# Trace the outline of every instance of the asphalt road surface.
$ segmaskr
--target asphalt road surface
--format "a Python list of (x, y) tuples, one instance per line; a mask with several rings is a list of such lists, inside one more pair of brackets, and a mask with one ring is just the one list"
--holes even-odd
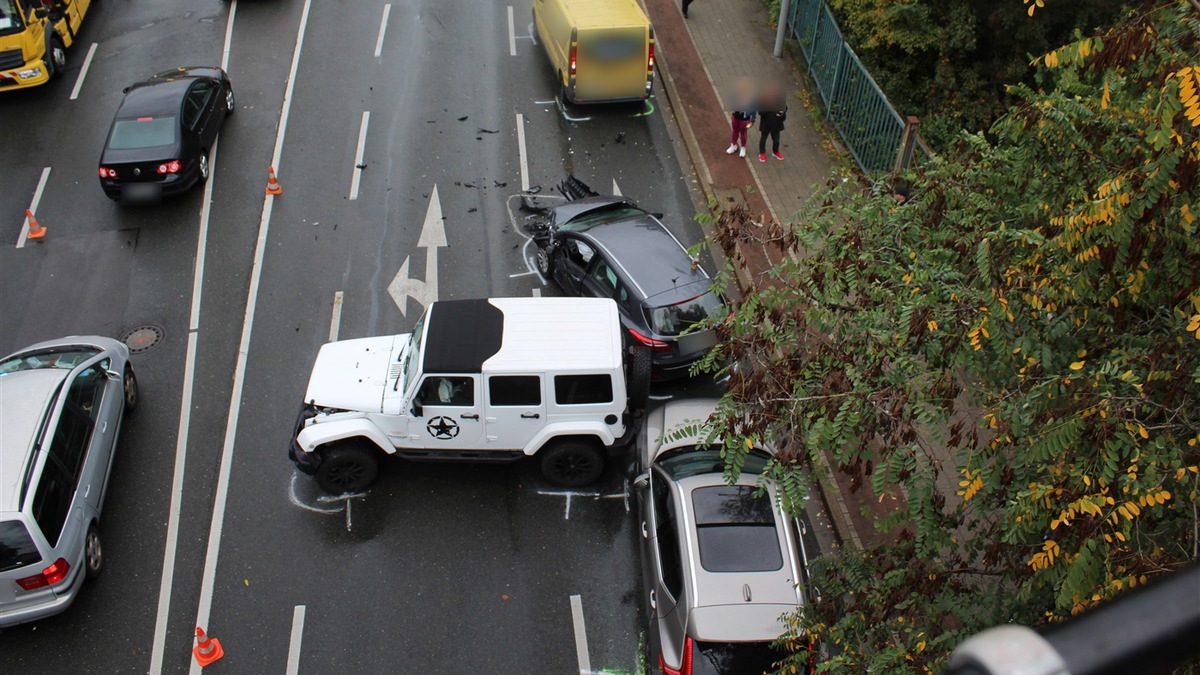
[[(270, 0), (94, 3), (62, 79), (31, 91), (3, 93), (0, 144), (0, 352), (66, 334), (122, 335), (139, 327), (148, 347), (132, 357), (142, 386), (142, 404), (124, 427), (104, 515), (106, 569), (65, 614), (0, 633), (0, 673), (188, 672), (196, 625), (221, 640), (226, 657), (210, 669), (242, 673), (303, 672), (506, 673), (641, 672), (642, 625), (636, 544), (622, 466), (616, 466), (592, 489), (565, 491), (545, 485), (532, 465), (386, 463), (378, 482), (364, 495), (332, 500), (294, 470), (284, 453), (312, 360), (328, 339), (406, 332), (430, 299), (558, 294), (533, 272), (532, 249), (510, 217), (511, 198), (527, 186), (550, 188), (571, 171), (601, 191), (618, 190), (657, 212), (685, 244), (700, 240), (691, 176), (681, 169), (659, 101), (599, 108), (561, 107), (546, 58), (530, 35), (530, 6), (455, 0), (322, 2)], [(237, 94), (237, 110), (221, 132), (208, 185), (155, 207), (123, 207), (107, 200), (96, 183), (96, 161), (123, 86), (165, 68), (225, 64)], [(33, 201), (47, 237), (26, 242), (22, 214)], [(688, 382), (656, 390), (657, 398), (716, 391), (712, 383)], [(265, 200), (263, 187), (273, 164), (285, 192)]]

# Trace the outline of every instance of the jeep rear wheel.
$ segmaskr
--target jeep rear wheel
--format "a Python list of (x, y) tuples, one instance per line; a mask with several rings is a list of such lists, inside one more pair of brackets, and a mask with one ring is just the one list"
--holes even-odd
[(650, 350), (640, 345), (634, 345), (631, 349), (627, 378), (627, 384), (629, 403), (631, 410), (642, 409), (647, 405), (650, 396), (652, 359)]
[(332, 494), (342, 494), (358, 492), (369, 486), (378, 474), (378, 456), (375, 450), (366, 446), (361, 441), (335, 443), (325, 449), (323, 460), (315, 473), (315, 479), (322, 490)]
[(590, 484), (599, 479), (604, 469), (604, 457), (596, 442), (575, 439), (559, 441), (541, 452), (541, 469), (544, 477), (550, 482), (563, 487), (578, 487)]

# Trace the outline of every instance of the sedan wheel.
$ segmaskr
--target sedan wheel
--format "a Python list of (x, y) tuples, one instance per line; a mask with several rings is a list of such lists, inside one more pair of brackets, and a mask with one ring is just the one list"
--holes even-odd
[(88, 579), (94, 579), (99, 576), (103, 568), (103, 548), (99, 530), (95, 524), (90, 524), (88, 529), (85, 541), (85, 577)]
[(200, 182), (202, 183), (208, 181), (210, 170), (208, 156), (207, 152), (202, 152), (199, 161)]
[(137, 407), (139, 398), (139, 389), (137, 380), (132, 368), (126, 363), (123, 376), (123, 387), (125, 407), (127, 412), (133, 411)]
[(553, 271), (553, 261), (551, 257), (551, 253), (548, 247), (538, 246), (536, 256), (537, 267), (540, 274), (547, 279), (551, 278)]
[(227, 92), (225, 99), (226, 115), (233, 115), (235, 111), (235, 100), (233, 91), (231, 87)]

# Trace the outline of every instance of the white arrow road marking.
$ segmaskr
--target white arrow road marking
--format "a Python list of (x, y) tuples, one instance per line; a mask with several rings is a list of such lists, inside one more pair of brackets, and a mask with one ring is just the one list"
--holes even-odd
[(398, 272), (388, 287), (388, 292), (404, 316), (406, 316), (407, 300), (410, 297), (425, 308), (438, 299), (437, 249), (448, 246), (444, 226), (438, 190), (435, 184), (430, 195), (430, 200), (417, 247), (426, 249), (426, 267), (425, 280), (410, 278), (409, 273), (410, 258), (406, 256)]

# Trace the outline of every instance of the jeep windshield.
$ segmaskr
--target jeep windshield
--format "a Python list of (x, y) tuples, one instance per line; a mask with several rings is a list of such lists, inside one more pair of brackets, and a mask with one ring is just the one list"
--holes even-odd
[(414, 381), (418, 374), (419, 356), (422, 340), (424, 323), (428, 313), (427, 309), (418, 320), (414, 327), (405, 349), (403, 349), (397, 359), (403, 359), (403, 366), (392, 391), (400, 391), (405, 384)]

